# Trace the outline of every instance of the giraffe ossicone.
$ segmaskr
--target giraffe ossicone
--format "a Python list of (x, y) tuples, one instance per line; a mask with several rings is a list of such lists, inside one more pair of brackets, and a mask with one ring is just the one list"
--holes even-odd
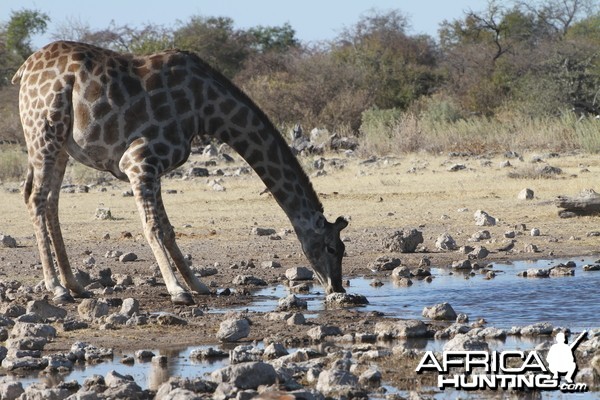
[[(55, 302), (72, 301), (72, 295), (84, 297), (89, 295), (76, 279), (69, 264), (58, 216), (59, 193), (69, 156), (90, 167), (111, 173), (116, 177), (131, 184), (146, 238), (157, 261), (172, 301), (177, 304), (193, 304), (191, 292), (207, 295), (210, 291), (191, 271), (175, 241), (175, 235), (162, 202), (160, 177), (183, 163), (189, 158), (192, 139), (199, 134), (210, 135), (228, 144), (242, 156), (261, 178), (292, 223), (306, 255), (327, 293), (342, 292), (342, 260), (345, 249), (339, 233), (348, 223), (341, 217), (331, 224), (323, 215), (323, 207), (306, 174), (277, 129), (255, 103), (229, 80), (192, 53), (174, 50), (143, 56), (118, 53), (83, 43), (59, 41), (51, 43), (30, 56), (12, 78), (13, 84), (20, 83), (19, 107), (28, 153), (28, 167), (24, 190), (25, 201), (33, 224), (47, 289), (53, 292)], [(189, 290), (180, 283), (173, 271), (173, 263)]]

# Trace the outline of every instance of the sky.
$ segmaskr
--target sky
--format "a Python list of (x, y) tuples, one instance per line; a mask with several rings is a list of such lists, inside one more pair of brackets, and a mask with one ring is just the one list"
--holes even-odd
[(410, 34), (428, 34), (435, 38), (441, 21), (461, 18), (467, 10), (480, 11), (486, 8), (487, 0), (296, 0), (289, 1), (279, 0), (103, 0), (96, 1), (78, 0), (0, 0), (0, 22), (5, 23), (10, 19), (11, 12), (23, 9), (34, 9), (46, 13), (51, 19), (47, 32), (32, 38), (33, 48), (39, 48), (51, 41), (51, 35), (57, 27), (69, 20), (80, 21), (90, 26), (92, 30), (107, 28), (112, 20), (117, 25), (127, 25), (138, 27), (147, 23), (159, 24), (168, 27), (195, 15), (210, 16), (224, 16), (232, 18), (237, 28), (247, 28), (260, 25), (267, 26), (280, 26), (287, 22), (295, 29), (297, 38), (304, 42), (315, 42), (333, 39), (346, 27), (354, 25), (364, 13), (371, 9), (385, 11), (395, 9), (401, 10), (411, 23)]

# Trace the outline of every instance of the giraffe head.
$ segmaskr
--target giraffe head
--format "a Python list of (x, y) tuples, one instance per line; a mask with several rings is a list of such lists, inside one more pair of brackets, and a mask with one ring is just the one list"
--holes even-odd
[(338, 217), (334, 223), (328, 222), (322, 213), (317, 213), (315, 217), (310, 224), (299, 236), (302, 246), (304, 252), (310, 262), (319, 280), (325, 288), (327, 293), (339, 292), (343, 293), (345, 290), (342, 285), (342, 260), (345, 250), (345, 246), (340, 237), (340, 232), (348, 225), (348, 221), (342, 217)]

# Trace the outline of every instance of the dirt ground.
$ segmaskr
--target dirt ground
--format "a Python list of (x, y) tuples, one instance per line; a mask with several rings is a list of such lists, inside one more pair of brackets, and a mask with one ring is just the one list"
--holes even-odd
[[(559, 195), (574, 195), (587, 188), (596, 188), (600, 175), (600, 157), (575, 154), (561, 156), (540, 154), (541, 160), (533, 161), (535, 154), (524, 154), (522, 161), (512, 158), (508, 168), (500, 164), (507, 160), (503, 155), (479, 157), (415, 154), (366, 160), (343, 154), (325, 155), (325, 174), (317, 177), (313, 161), (320, 157), (305, 156), (302, 160), (325, 207), (325, 213), (330, 221), (343, 214), (351, 223), (342, 233), (347, 252), (343, 265), (345, 278), (372, 275), (367, 265), (383, 254), (399, 257), (405, 265), (416, 267), (425, 255), (433, 266), (445, 266), (465, 256), (454, 252), (443, 252), (435, 248), (436, 237), (447, 231), (459, 245), (471, 244), (466, 240), (479, 230), (489, 229), (492, 239), (480, 244), (492, 251), (486, 261), (578, 256), (600, 254), (600, 237), (587, 235), (600, 229), (600, 218), (594, 216), (560, 219), (553, 201)], [(207, 178), (168, 178), (163, 180), (163, 198), (183, 252), (191, 255), (194, 266), (218, 266), (218, 273), (202, 279), (216, 292), (229, 287), (236, 292), (230, 296), (196, 296), (197, 305), (207, 311), (248, 304), (252, 298), (248, 289), (232, 286), (233, 277), (240, 274), (251, 274), (272, 283), (283, 281), (285, 268), (308, 265), (287, 218), (269, 194), (261, 194), (265, 186), (254, 173), (231, 176), (244, 163), (237, 159), (234, 164), (218, 161), (216, 166), (207, 167), (213, 175), (220, 168), (226, 175), (209, 177), (220, 180), (226, 191), (218, 192), (207, 186)], [(187, 307), (173, 307), (159, 276), (153, 256), (141, 233), (141, 225), (133, 198), (122, 196), (128, 184), (113, 180), (91, 186), (88, 193), (61, 193), (60, 218), (72, 266), (94, 275), (101, 269), (110, 268), (113, 274), (122, 273), (134, 276), (157, 276), (157, 286), (138, 286), (105, 297), (137, 297), (143, 312), (185, 312)], [(58, 338), (45, 349), (49, 351), (67, 350), (77, 340), (121, 350), (179, 348), (190, 345), (213, 344), (222, 315), (206, 312), (204, 316), (190, 319), (187, 326), (149, 325), (108, 330), (88, 329), (59, 333)], [(18, 243), (18, 248), (0, 248), (0, 281), (14, 280), (33, 286), (43, 279), (30, 221), (23, 202), (18, 182), (4, 182), (0, 188), (1, 210), (0, 233), (14, 237)], [(268, 321), (260, 315), (249, 313), (252, 324), (249, 340), (277, 340), (296, 345), (302, 344), (310, 325), (288, 327), (284, 322)], [(351, 309), (321, 312), (313, 322), (339, 326), (344, 333), (364, 332), (384, 315)], [(383, 248), (382, 239), (401, 228), (416, 228), (424, 233), (423, 248), (412, 254), (390, 254)], [(479, 227), (474, 224), (473, 212), (482, 209), (498, 219), (497, 226)], [(548, 179), (532, 177), (531, 170), (544, 165), (560, 167), (563, 173)], [(494, 251), (504, 244), (503, 233), (516, 227), (518, 232), (513, 252)], [(137, 253), (138, 261), (123, 263), (104, 255), (111, 250)], [(280, 233), (281, 240), (251, 235), (252, 227), (271, 227)], [(110, 208), (113, 220), (95, 219), (98, 207)], [(517, 195), (525, 187), (535, 191), (534, 200), (518, 200)], [(182, 170), (186, 170), (192, 165), (202, 166), (207, 159), (197, 154)], [(280, 261), (282, 268), (261, 268), (261, 261)], [(535, 244), (540, 252), (527, 254), (523, 250), (526, 244)], [(87, 268), (82, 261), (91, 255), (96, 261), (95, 266)], [(447, 169), (453, 164), (463, 164), (466, 168), (453, 172)], [(542, 235), (533, 238), (528, 230), (538, 227)], [(76, 303), (66, 306), (73, 315), (77, 314)], [(254, 261), (256, 268), (245, 268), (243, 262)], [(509, 178), (510, 172), (525, 176), (521, 179)]]

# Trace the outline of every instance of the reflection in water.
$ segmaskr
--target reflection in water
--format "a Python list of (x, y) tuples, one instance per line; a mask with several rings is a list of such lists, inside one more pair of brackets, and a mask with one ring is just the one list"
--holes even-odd
[[(600, 301), (590, 301), (589, 294), (596, 293), (600, 283), (600, 272), (582, 272), (581, 265), (595, 261), (587, 259), (578, 261), (575, 276), (538, 279), (517, 277), (518, 272), (531, 268), (547, 268), (564, 260), (529, 262), (516, 262), (512, 264), (496, 264), (492, 267), (497, 273), (496, 278), (487, 281), (482, 273), (473, 275), (454, 273), (448, 268), (432, 268), (433, 279), (431, 283), (415, 280), (411, 287), (397, 287), (383, 275), (378, 278), (385, 284), (379, 288), (370, 286), (371, 279), (361, 278), (352, 278), (349, 292), (364, 294), (370, 302), (363, 310), (384, 310), (386, 314), (393, 317), (422, 319), (421, 312), (424, 307), (446, 301), (458, 312), (466, 313), (472, 321), (484, 317), (491, 326), (507, 329), (515, 325), (522, 326), (544, 321), (576, 331), (598, 328), (598, 316), (600, 312)], [(86, 367), (79, 365), (67, 375), (47, 375), (15, 378), (25, 385), (42, 380), (50, 386), (56, 386), (59, 382), (75, 380), (81, 383), (87, 378), (95, 374), (104, 376), (113, 369), (123, 375), (131, 375), (141, 387), (155, 390), (172, 376), (187, 378), (199, 377), (227, 365), (229, 360), (217, 360), (209, 362), (190, 360), (190, 352), (208, 346), (179, 349), (154, 350), (156, 354), (165, 356), (168, 361), (165, 366), (155, 362), (137, 362), (133, 365), (124, 365), (119, 360), (130, 353), (115, 353), (114, 360)], [(253, 305), (243, 307), (258, 312), (273, 311), (277, 306), (277, 300), (289, 293), (284, 285), (258, 290)], [(543, 342), (547, 338), (523, 338), (508, 336), (506, 340), (489, 340), (490, 349), (495, 350), (509, 349), (514, 350), (530, 349)], [(308, 301), (307, 318), (323, 308), (323, 290), (319, 285), (313, 285), (309, 294), (297, 295)], [(391, 342), (390, 345), (401, 344), (408, 348), (423, 350), (442, 351), (445, 340), (413, 339), (405, 342)], [(449, 391), (433, 395), (437, 399), (455, 398), (457, 392)], [(534, 399), (539, 394), (532, 392), (530, 398)], [(390, 388), (392, 393), (403, 393)]]
[[(577, 260), (577, 265), (574, 276), (542, 278), (518, 278), (517, 273), (532, 268), (548, 268), (561, 262), (565, 263), (570, 260), (548, 260), (515, 262), (510, 264), (494, 264), (492, 269), (496, 272), (496, 277), (488, 280), (485, 275), (477, 272), (473, 275), (453, 271), (449, 268), (431, 268), (434, 280), (430, 283), (413, 279), (413, 285), (408, 287), (396, 287), (391, 280), (382, 273), (379, 278), (385, 285), (378, 287), (370, 286), (371, 278), (352, 278), (349, 293), (358, 293), (366, 296), (370, 304), (363, 308), (365, 311), (382, 310), (389, 316), (411, 319), (422, 319), (422, 311), (424, 307), (443, 302), (449, 302), (457, 312), (467, 314), (472, 321), (483, 317), (492, 326), (509, 330), (512, 326), (523, 326), (541, 322), (549, 322), (556, 326), (568, 327), (573, 331), (597, 328), (600, 311), (600, 301), (590, 301), (590, 293), (596, 293), (600, 283), (600, 271), (582, 271), (582, 265), (594, 263), (595, 259), (588, 259)], [(256, 292), (257, 299), (249, 309), (263, 312), (275, 310), (277, 304), (277, 299), (288, 294), (286, 287), (281, 285), (276, 288), (263, 289)], [(314, 285), (309, 295), (296, 295), (308, 301), (308, 312), (315, 312), (323, 309), (323, 295), (314, 295), (323, 291), (319, 285)]]

